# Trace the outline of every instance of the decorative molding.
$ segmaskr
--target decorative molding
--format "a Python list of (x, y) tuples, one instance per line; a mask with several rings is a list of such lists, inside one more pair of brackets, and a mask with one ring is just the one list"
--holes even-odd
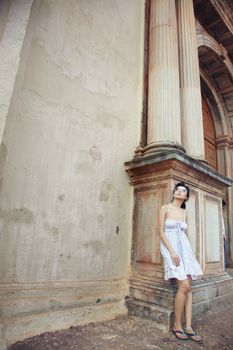
[(217, 54), (222, 61), (226, 68), (229, 72), (232, 78), (233, 76), (233, 65), (228, 55), (228, 53), (225, 47), (210, 35), (200, 23), (196, 18), (196, 30), (197, 44), (199, 49), (202, 45), (203, 46), (208, 48)]
[(233, 147), (233, 139), (231, 138), (227, 135), (221, 135), (223, 136), (218, 136), (216, 139), (216, 143), (218, 148), (220, 149), (221, 148), (227, 148), (232, 149)]
[(204, 178), (203, 176), (209, 175), (209, 182), (211, 179), (214, 185), (215, 182), (215, 188), (225, 186), (232, 186), (233, 181), (216, 171), (212, 169), (202, 161), (193, 158), (182, 152), (178, 150), (172, 150), (170, 151), (162, 152), (155, 155), (147, 155), (140, 157), (136, 157), (131, 161), (125, 162), (126, 171), (127, 171), (130, 177), (132, 183), (134, 183), (135, 179), (139, 180), (139, 174), (142, 180), (144, 176), (148, 177), (153, 176), (160, 171), (160, 172), (164, 169), (177, 169), (178, 171), (185, 172), (192, 169), (194, 175), (195, 173), (196, 180)]
[(233, 16), (232, 18), (233, 13), (226, 0), (220, 0), (222, 1), (216, 0), (210, 0), (212, 4), (215, 8), (221, 18), (227, 27), (228, 27), (229, 31), (233, 34)]

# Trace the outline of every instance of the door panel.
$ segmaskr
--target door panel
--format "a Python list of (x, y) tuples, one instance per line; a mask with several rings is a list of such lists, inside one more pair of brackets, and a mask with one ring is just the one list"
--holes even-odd
[(206, 101), (204, 97), (202, 97), (202, 106), (203, 120), (204, 134), (205, 154), (205, 158), (208, 162), (210, 166), (216, 170), (217, 170), (217, 155), (216, 140), (216, 136), (215, 129), (211, 112)]

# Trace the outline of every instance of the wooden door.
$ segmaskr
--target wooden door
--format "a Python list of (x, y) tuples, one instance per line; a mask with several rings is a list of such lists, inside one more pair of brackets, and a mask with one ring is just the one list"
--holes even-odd
[(217, 155), (216, 140), (216, 136), (215, 129), (211, 112), (206, 101), (204, 97), (202, 97), (202, 108), (203, 118), (204, 136), (205, 154), (205, 158), (208, 162), (210, 166), (216, 170), (217, 170)]

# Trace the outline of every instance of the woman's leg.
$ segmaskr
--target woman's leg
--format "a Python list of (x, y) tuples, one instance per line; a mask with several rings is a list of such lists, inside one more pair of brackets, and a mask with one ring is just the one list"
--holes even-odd
[[(187, 293), (185, 303), (185, 309), (186, 327), (186, 334), (194, 334), (194, 332), (192, 328), (192, 288), (191, 290), (192, 283), (192, 279), (189, 275), (188, 278), (188, 282), (190, 287), (188, 292)], [(191, 338), (195, 341), (199, 342), (202, 340), (200, 336), (196, 335), (191, 336)]]
[[(176, 294), (174, 308), (174, 322), (173, 331), (178, 330), (182, 330), (182, 322), (181, 322), (185, 304), (186, 296), (189, 291), (190, 286), (188, 280), (185, 280), (181, 281), (177, 279), (176, 279), (178, 286), (178, 290)], [(187, 338), (186, 337), (185, 335), (179, 334), (179, 337), (183, 339)]]
[(186, 295), (185, 306), (185, 314), (186, 324), (186, 328), (190, 328), (192, 324), (192, 288), (191, 290), (192, 284), (192, 279), (189, 275), (188, 278), (188, 280), (190, 288)]

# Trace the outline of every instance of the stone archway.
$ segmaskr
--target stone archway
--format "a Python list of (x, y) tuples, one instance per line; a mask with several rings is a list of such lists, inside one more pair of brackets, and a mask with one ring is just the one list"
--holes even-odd
[[(215, 50), (212, 45), (205, 45), (199, 42), (199, 59), (201, 78), (201, 87), (203, 98), (203, 119), (204, 129), (209, 129), (205, 136), (206, 152), (206, 158), (210, 166), (223, 175), (232, 178), (233, 160), (232, 146), (233, 142), (232, 136), (233, 124), (233, 108), (232, 104), (233, 96), (233, 76), (230, 67), (222, 55), (221, 50)], [(228, 188), (225, 194), (227, 205), (225, 219), (225, 225), (228, 235), (229, 253), (228, 262), (231, 267), (233, 264), (233, 220), (232, 216), (233, 208), (233, 188)]]

